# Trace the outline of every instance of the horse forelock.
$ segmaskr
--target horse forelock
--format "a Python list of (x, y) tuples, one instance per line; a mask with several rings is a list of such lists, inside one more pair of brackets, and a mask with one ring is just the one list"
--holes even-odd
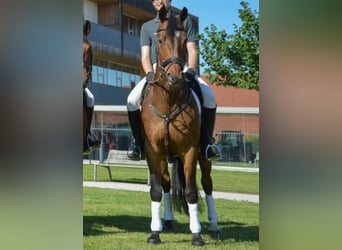
[(185, 29), (184, 28), (183, 24), (179, 19), (172, 16), (171, 17), (166, 19), (165, 21), (160, 23), (159, 27), (159, 31), (165, 31), (170, 35), (174, 35), (176, 31), (180, 31)]

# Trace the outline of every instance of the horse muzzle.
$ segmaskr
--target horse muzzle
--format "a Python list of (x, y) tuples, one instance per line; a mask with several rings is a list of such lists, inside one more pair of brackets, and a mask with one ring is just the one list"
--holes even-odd
[(171, 73), (167, 73), (168, 84), (169, 83), (171, 85), (175, 85), (183, 82), (183, 78), (181, 73), (178, 77), (177, 75)]

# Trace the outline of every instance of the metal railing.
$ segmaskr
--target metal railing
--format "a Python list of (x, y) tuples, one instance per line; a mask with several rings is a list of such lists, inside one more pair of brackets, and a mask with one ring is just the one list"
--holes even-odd
[[(230, 130), (231, 126), (229, 122), (223, 122), (224, 128), (220, 127), (220, 131), (215, 131), (213, 134), (216, 143), (220, 149), (222, 154), (222, 162), (254, 163), (258, 157), (259, 149), (259, 133), (245, 131), (244, 128), (245, 117), (250, 116), (258, 116), (259, 108), (230, 108), (218, 107), (216, 120), (221, 119), (228, 119), (232, 116), (236, 117), (241, 116), (242, 124), (241, 129)], [(95, 113), (97, 114), (93, 122), (92, 132), (97, 135), (102, 142), (100, 149), (94, 151), (91, 155), (91, 159), (96, 159), (102, 161), (107, 157), (109, 150), (114, 149), (127, 151), (130, 145), (131, 137), (131, 130), (128, 121), (126, 106), (117, 105), (113, 106), (107, 105), (95, 105)]]
[[(216, 143), (221, 151), (222, 157), (221, 162), (229, 162), (250, 163), (254, 163), (256, 158), (259, 151), (259, 134), (255, 133), (242, 132), (232, 131), (227, 132), (223, 131), (219, 131), (214, 133), (217, 137), (222, 138), (222, 139)], [(113, 149), (127, 151), (130, 145), (131, 137), (131, 130), (128, 124), (126, 124), (127, 128), (102, 128), (98, 127), (96, 128), (92, 128), (92, 132), (102, 141), (101, 145), (102, 155), (100, 161), (101, 161), (107, 157), (109, 151)], [(94, 159), (98, 159), (96, 150), (93, 155)]]

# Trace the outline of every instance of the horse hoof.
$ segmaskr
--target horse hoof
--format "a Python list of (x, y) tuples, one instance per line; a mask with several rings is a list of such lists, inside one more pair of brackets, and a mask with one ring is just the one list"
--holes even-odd
[(192, 241), (192, 245), (198, 246), (202, 246), (206, 244), (205, 243), (201, 237), (199, 233), (194, 233), (193, 236)]
[(150, 244), (160, 244), (161, 242), (159, 235), (159, 232), (155, 231), (153, 231), (147, 241)]
[(220, 234), (221, 232), (221, 230), (217, 224), (218, 223), (212, 223), (211, 222), (210, 227), (209, 229), (210, 233), (215, 233)]
[(221, 231), (210, 231), (210, 236), (212, 239), (219, 240), (220, 239)]
[(172, 220), (166, 220), (164, 223), (163, 227), (163, 231), (172, 231), (173, 229)]

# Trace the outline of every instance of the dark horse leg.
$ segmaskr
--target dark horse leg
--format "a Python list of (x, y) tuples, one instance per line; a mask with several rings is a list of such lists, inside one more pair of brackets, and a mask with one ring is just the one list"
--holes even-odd
[(212, 194), (213, 188), (213, 184), (211, 176), (212, 162), (205, 159), (203, 155), (199, 153), (199, 161), (201, 172), (201, 182), (203, 189), (205, 193), (205, 196), (208, 209), (208, 218), (210, 225), (210, 232), (217, 233), (219, 234), (221, 231), (217, 223), (218, 222), (218, 218), (214, 203), (213, 195)]

